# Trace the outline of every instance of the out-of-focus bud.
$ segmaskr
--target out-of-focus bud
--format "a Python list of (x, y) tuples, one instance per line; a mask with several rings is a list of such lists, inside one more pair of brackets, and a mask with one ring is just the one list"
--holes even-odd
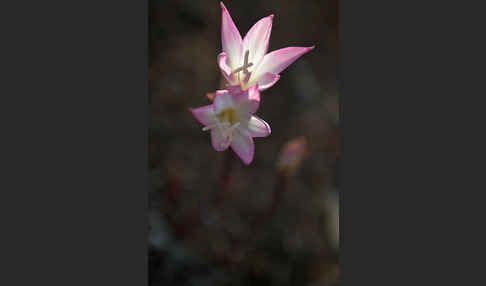
[(206, 95), (210, 102), (213, 102), (214, 98), (216, 93), (214, 92), (212, 93), (206, 93)]
[(289, 141), (285, 144), (281, 150), (277, 163), (277, 168), (279, 172), (284, 172), (289, 175), (294, 173), (300, 166), (302, 162), (308, 154), (308, 150), (307, 141), (305, 137), (299, 137)]

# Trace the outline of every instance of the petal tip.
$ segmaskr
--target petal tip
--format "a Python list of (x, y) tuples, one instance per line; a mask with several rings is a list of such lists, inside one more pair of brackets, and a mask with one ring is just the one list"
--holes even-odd
[(226, 142), (222, 136), (221, 138), (221, 134), (216, 133), (219, 131), (211, 130), (211, 145), (215, 151), (220, 152), (225, 151), (230, 145), (227, 141)]
[(221, 0), (220, 5), (223, 10), (227, 10), (223, 2)]
[(252, 155), (245, 156), (241, 156), (241, 155), (237, 153), (233, 150), (241, 160), (244, 164), (245, 165), (250, 165), (253, 160), (254, 156)]
[(241, 134), (243, 135), (238, 138), (234, 138), (233, 142), (230, 144), (231, 148), (234, 152), (241, 160), (245, 165), (248, 165), (253, 161), (254, 157), (254, 144), (253, 140), (251, 136)]
[(194, 118), (200, 123), (202, 123), (200, 117), (199, 117), (197, 112), (196, 109), (198, 108), (188, 108), (188, 109), (191, 113), (193, 117)]

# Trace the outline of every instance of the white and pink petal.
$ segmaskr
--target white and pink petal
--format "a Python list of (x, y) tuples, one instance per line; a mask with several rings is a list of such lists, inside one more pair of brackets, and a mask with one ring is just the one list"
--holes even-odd
[(214, 112), (217, 113), (224, 109), (229, 108), (234, 106), (232, 95), (226, 90), (218, 90), (215, 95), (213, 103), (214, 107)]
[(218, 55), (217, 60), (219, 66), (223, 75), (227, 81), (231, 84), (236, 84), (234, 77), (234, 76), (231, 71), (232, 71), (231, 68), (228, 63), (228, 57), (226, 53), (224, 52), (223, 52)]
[(272, 28), (272, 24), (274, 15), (271, 15), (261, 19), (253, 25), (246, 35), (243, 40), (243, 54), (247, 51), (249, 51), (249, 61), (255, 65), (262, 60), (268, 49), (269, 41)]
[(266, 54), (254, 73), (255, 78), (263, 77), (267, 73), (278, 74), (287, 68), (291, 64), (303, 55), (308, 52), (315, 48), (313, 47), (289, 47), (270, 52), (271, 53)]
[(268, 123), (266, 122), (262, 119), (257, 116), (253, 115), (252, 115), (249, 120), (248, 122), (247, 129), (248, 134), (253, 137), (266, 137), (270, 135), (271, 133), (271, 129)]
[(217, 151), (223, 151), (227, 149), (230, 145), (231, 141), (228, 137), (224, 135), (221, 129), (217, 128), (213, 128), (211, 131), (211, 141), (213, 148)]
[(204, 125), (210, 125), (214, 123), (215, 121), (215, 115), (213, 107), (213, 105), (207, 105), (202, 107), (194, 108), (190, 108), (190, 110), (193, 115), (198, 121)]
[(257, 80), (259, 86), (259, 90), (262, 91), (267, 89), (271, 87), (280, 79), (280, 75), (276, 74), (268, 73), (268, 72), (264, 74), (259, 78)]
[(228, 58), (228, 64), (233, 70), (241, 65), (242, 49), (242, 39), (240, 34), (230, 15), (223, 2), (221, 2), (222, 16), (221, 32), (222, 44), (222, 50), (227, 54)]
[(254, 143), (252, 137), (245, 134), (240, 131), (238, 130), (240, 129), (235, 129), (235, 131), (233, 135), (233, 139), (231, 145), (231, 147), (235, 153), (239, 156), (243, 163), (247, 165), (251, 163), (254, 157)]
[(242, 92), (241, 87), (232, 87), (230, 93), (233, 93), (233, 98), (235, 103), (242, 112), (251, 114), (257, 112), (260, 102), (260, 94), (258, 84), (257, 84)]

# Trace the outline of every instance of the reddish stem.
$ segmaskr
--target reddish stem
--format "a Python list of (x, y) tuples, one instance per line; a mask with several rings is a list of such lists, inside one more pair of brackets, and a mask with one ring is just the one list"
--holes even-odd
[(169, 180), (167, 188), (168, 190), (167, 195), (169, 200), (175, 203), (179, 202), (178, 201), (177, 196), (180, 190), (180, 180), (175, 176), (174, 176), (169, 179)]
[(232, 175), (231, 177), (234, 156), (230, 150), (227, 150), (225, 155), (222, 172), (221, 173), (221, 181), (222, 193), (227, 193), (231, 191)]

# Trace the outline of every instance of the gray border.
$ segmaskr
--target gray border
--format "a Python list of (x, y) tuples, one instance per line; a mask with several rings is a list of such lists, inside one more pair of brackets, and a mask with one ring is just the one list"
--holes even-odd
[(2, 82), (2, 95), (14, 101), (1, 116), (10, 128), (2, 128), (2, 165), (1, 193), (13, 196), (2, 201), (2, 232), (1, 260), (3, 267), (0, 277), (0, 285), (147, 285), (147, 255), (148, 222), (146, 218), (148, 177), (147, 155), (148, 141), (147, 33), (148, 29), (147, 1), (28, 2), (22, 1), (15, 7), (5, 8), (2, 19), (11, 18), (7, 33), (2, 33), (3, 74), (8, 76)]
[[(484, 275), (470, 275), (478, 269), (466, 256), (471, 253), (478, 253), (478, 247), (470, 245), (477, 233), (464, 232), (464, 225), (474, 225), (474, 219), (482, 217), (472, 212), (474, 204), (465, 200), (469, 195), (463, 193), (468, 190), (479, 191), (485, 189), (471, 184), (469, 174), (467, 180), (461, 180), (461, 169), (467, 166), (464, 162), (454, 165), (454, 152), (460, 152), (456, 158), (466, 158), (472, 141), (459, 130), (466, 130), (474, 121), (470, 115), (472, 107), (464, 96), (483, 94), (473, 84), (478, 75), (465, 67), (466, 63), (476, 64), (478, 58), (484, 58), (484, 47), (479, 57), (471, 51), (478, 45), (472, 43), (485, 28), (476, 21), (485, 18), (463, 10), (469, 5), (458, 3), (437, 5), (424, 1), (341, 1), (340, 62), (339, 79), (341, 87), (340, 118), (342, 156), (340, 186), (340, 247), (341, 283), (346, 286), (355, 285), (483, 285), (476, 280), (484, 280)], [(462, 140), (468, 147), (455, 144)]]

